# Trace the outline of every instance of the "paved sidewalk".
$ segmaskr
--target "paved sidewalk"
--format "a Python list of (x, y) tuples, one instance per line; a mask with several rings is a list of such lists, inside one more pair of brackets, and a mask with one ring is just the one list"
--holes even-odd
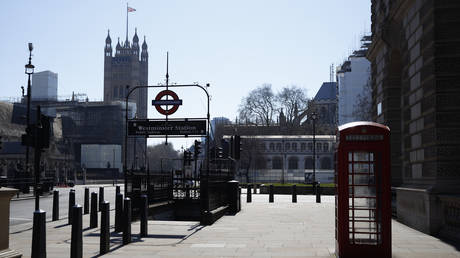
[[(268, 195), (253, 195), (253, 203), (245, 204), (246, 196), (242, 195), (243, 206), (241, 212), (234, 216), (224, 216), (212, 226), (202, 226), (195, 222), (157, 221), (149, 221), (149, 236), (142, 239), (136, 238), (139, 231), (139, 221), (132, 224), (133, 243), (122, 247), (120, 234), (112, 234), (111, 243), (111, 252), (104, 256), (111, 257), (264, 257), (334, 257), (335, 244), (334, 233), (334, 196), (323, 196), (322, 204), (316, 204), (313, 196), (298, 196), (298, 203), (291, 203), (291, 197), (287, 195), (275, 195), (275, 203), (268, 203)], [(460, 257), (459, 250), (435, 238), (407, 227), (393, 220), (393, 257)], [(48, 257), (70, 257), (70, 226), (64, 226), (66, 219), (58, 222), (47, 223), (47, 251)], [(25, 257), (30, 257), (31, 230), (12, 227), (10, 238), (10, 247), (23, 253)], [(84, 231), (84, 257), (92, 257), (97, 256), (99, 248), (99, 233), (98, 229)], [(85, 229), (89, 224), (89, 216), (85, 214), (83, 225)], [(113, 211), (111, 222), (113, 225)]]

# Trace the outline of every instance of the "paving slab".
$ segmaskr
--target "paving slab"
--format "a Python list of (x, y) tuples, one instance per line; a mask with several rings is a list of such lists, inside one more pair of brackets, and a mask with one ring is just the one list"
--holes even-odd
[[(335, 257), (334, 196), (323, 196), (322, 203), (316, 204), (314, 196), (298, 196), (298, 203), (291, 203), (291, 197), (287, 195), (275, 195), (275, 203), (268, 203), (268, 195), (254, 194), (252, 203), (243, 202), (241, 212), (233, 216), (224, 216), (212, 226), (203, 226), (196, 222), (172, 221), (149, 221), (149, 236), (141, 239), (138, 236), (140, 229), (139, 222), (132, 222), (133, 243), (122, 246), (122, 235), (118, 233), (111, 233), (110, 252), (103, 257), (250, 257)], [(392, 239), (393, 257), (460, 257), (460, 253), (458, 249), (434, 237), (422, 233), (393, 220), (392, 225)], [(70, 226), (66, 225), (66, 218), (59, 221), (47, 223), (47, 251), (48, 257), (70, 257)], [(10, 247), (23, 253), (25, 257), (30, 257), (31, 238), (32, 234), (31, 224), (23, 224), (10, 228)], [(85, 230), (83, 234), (83, 257), (96, 257), (99, 253), (99, 229), (88, 229), (89, 221), (89, 215), (83, 215), (83, 226)], [(111, 215), (111, 232), (113, 231), (114, 213), (112, 210)], [(243, 194), (242, 200), (247, 200)]]

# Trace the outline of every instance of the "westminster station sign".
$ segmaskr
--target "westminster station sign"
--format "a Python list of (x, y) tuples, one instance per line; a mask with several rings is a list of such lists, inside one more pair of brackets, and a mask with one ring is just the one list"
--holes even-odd
[(159, 121), (153, 120), (132, 120), (128, 122), (128, 135), (169, 135), (206, 136), (206, 120), (169, 120), (167, 121), (163, 120)]

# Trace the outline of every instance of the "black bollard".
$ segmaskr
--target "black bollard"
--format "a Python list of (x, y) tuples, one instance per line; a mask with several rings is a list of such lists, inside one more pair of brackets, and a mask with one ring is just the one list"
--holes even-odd
[(59, 192), (58, 190), (54, 190), (53, 193), (53, 206), (52, 221), (56, 221), (59, 220)]
[(73, 258), (82, 258), (83, 256), (83, 248), (82, 227), (82, 207), (78, 204), (72, 207), (72, 216), (71, 241), (71, 253), (70, 257)]
[(116, 187), (115, 198), (114, 203), (116, 204), (117, 193), (118, 195), (120, 192), (120, 186), (117, 185)]
[(99, 187), (99, 204), (98, 209), (100, 212), (102, 205), (102, 204), (104, 201), (104, 187)]
[(321, 203), (321, 189), (320, 182), (318, 182), (316, 186), (316, 203)]
[(69, 199), (68, 216), (68, 223), (69, 225), (72, 224), (72, 207), (75, 206), (75, 190), (73, 189), (71, 189), (69, 193)]
[(45, 226), (46, 212), (42, 210), (36, 210), (35, 212), (34, 210), (33, 221), (33, 227), (32, 244), (32, 248), (31, 257), (34, 258), (46, 258), (46, 230)]
[(110, 245), (109, 246), (110, 240), (110, 212), (109, 214), (110, 203), (106, 201), (104, 201), (101, 205), (101, 221), (100, 242), (100, 254), (102, 255), (108, 253)]
[(275, 186), (271, 185), (269, 187), (269, 202), (272, 203), (274, 202), (274, 187)]
[(141, 195), (140, 208), (140, 236), (142, 237), (146, 237), (148, 234), (148, 199), (147, 195)]
[(124, 199), (123, 220), (123, 245), (125, 245), (131, 243), (131, 200), (130, 198), (126, 198)]
[(84, 196), (84, 214), (89, 214), (89, 188), (86, 187), (85, 189)]
[(247, 203), (248, 203), (252, 202), (252, 196), (251, 189), (252, 185), (250, 184), (248, 184), (247, 187)]
[(297, 196), (296, 185), (292, 185), (292, 203), (296, 203), (297, 201)]
[(123, 194), (119, 193), (116, 195), (115, 212), (115, 232), (122, 232), (123, 230), (122, 224), (123, 208)]
[(190, 197), (190, 192), (189, 187), (187, 184), (185, 187), (185, 193), (186, 199), (189, 199)]
[(96, 192), (92, 192), (91, 195), (91, 203), (90, 224), (90, 228), (97, 228), (98, 224), (97, 218), (98, 220), (97, 210), (98, 206), (97, 199), (97, 194)]

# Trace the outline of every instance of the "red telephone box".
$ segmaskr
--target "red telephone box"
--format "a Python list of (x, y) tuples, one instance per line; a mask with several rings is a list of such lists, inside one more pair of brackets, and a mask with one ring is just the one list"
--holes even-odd
[(339, 127), (339, 144), (337, 153), (336, 182), (336, 255), (341, 258), (346, 257), (391, 257), (391, 200), (390, 147), (390, 129), (386, 126), (371, 122), (352, 122)]

